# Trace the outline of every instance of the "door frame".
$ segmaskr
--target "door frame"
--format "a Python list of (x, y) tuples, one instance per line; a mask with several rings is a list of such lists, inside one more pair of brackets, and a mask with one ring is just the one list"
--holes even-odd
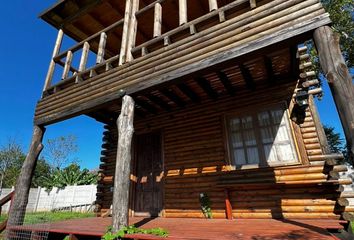
[(132, 147), (132, 164), (130, 180), (131, 180), (130, 188), (129, 215), (129, 216), (134, 217), (135, 215), (136, 190), (137, 177), (137, 146), (136, 141), (137, 137), (142, 135), (149, 134), (159, 134), (160, 138), (161, 155), (162, 167), (162, 172), (163, 176), (161, 182), (161, 197), (162, 197), (161, 201), (162, 207), (161, 205), (161, 210), (158, 215), (158, 217), (163, 217), (165, 212), (164, 208), (165, 180), (165, 165), (164, 142), (164, 133), (162, 129), (158, 129), (160, 130), (147, 131), (136, 133), (133, 136)]

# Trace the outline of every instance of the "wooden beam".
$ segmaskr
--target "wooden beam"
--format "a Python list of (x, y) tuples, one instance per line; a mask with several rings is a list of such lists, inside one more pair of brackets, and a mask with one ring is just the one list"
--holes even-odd
[(251, 90), (255, 90), (256, 87), (252, 76), (249, 70), (250, 69), (248, 69), (242, 64), (240, 64), (239, 67), (240, 67), (241, 73), (246, 83), (247, 88)]
[(131, 171), (131, 150), (132, 140), (134, 129), (133, 123), (134, 117), (134, 100), (129, 96), (127, 95), (123, 97), (121, 112), (117, 120), (118, 134), (118, 140), (115, 175), (114, 180), (112, 219), (113, 223), (113, 229), (115, 232), (119, 230), (123, 227), (128, 226), (129, 202), (130, 177)]
[(314, 35), (314, 39), (318, 53), (321, 67), (326, 77), (332, 93), (343, 128), (350, 153), (349, 154), (350, 160), (353, 160), (354, 156), (354, 87), (352, 82), (352, 78), (341, 52), (339, 44), (339, 36), (334, 33), (330, 27), (324, 26), (315, 30)]
[(212, 87), (209, 81), (203, 77), (199, 77), (194, 80), (197, 82), (197, 83), (204, 91), (208, 96), (214, 100), (216, 100), (218, 98), (218, 94)]
[(136, 104), (140, 106), (141, 108), (146, 110), (148, 112), (152, 114), (157, 114), (158, 111), (157, 110), (154, 106), (150, 104), (146, 101), (138, 98), (135, 98), (135, 100)]
[(181, 84), (177, 84), (177, 86), (179, 89), (180, 90), (188, 97), (194, 102), (196, 103), (200, 102), (200, 99), (198, 95), (187, 85), (183, 83), (179, 83)]
[(134, 48), (136, 43), (136, 38), (138, 26), (138, 22), (135, 14), (139, 9), (139, 0), (132, 0), (131, 18), (128, 31), (127, 45), (126, 54), (126, 61), (128, 62), (133, 60), (133, 56), (131, 52), (132, 48)]
[(129, 25), (132, 12), (131, 7), (132, 4), (130, 0), (126, 0), (124, 18), (123, 29), (121, 43), (121, 47), (119, 57), (119, 65), (122, 65), (126, 60), (126, 54), (128, 35)]
[(250, 0), (250, 5), (251, 9), (256, 8), (257, 7), (256, 0)]
[(183, 25), (183, 24), (187, 23), (188, 19), (187, 21), (187, 0), (179, 0), (179, 25)]
[(267, 73), (267, 78), (269, 82), (270, 85), (274, 85), (276, 81), (273, 68), (272, 61), (270, 57), (266, 56), (264, 56), (264, 62)]
[(297, 56), (298, 49), (296, 44), (295, 46), (290, 47), (289, 51), (290, 51), (290, 68), (291, 73), (290, 75), (296, 79), (298, 78), (300, 72), (299, 65), (299, 59), (295, 56)]
[(146, 94), (145, 97), (149, 99), (149, 100), (157, 105), (162, 109), (168, 111), (172, 110), (171, 109), (170, 105), (163, 100), (159, 97), (155, 95), (151, 94)]
[(61, 25), (64, 26), (68, 24), (72, 24), (76, 19), (86, 14), (92, 10), (95, 6), (103, 0), (96, 0), (83, 7), (76, 4), (81, 1), (71, 1), (71, 3), (74, 3), (75, 8), (76, 6), (75, 13), (75, 14), (69, 16), (62, 20)]
[(161, 36), (162, 22), (162, 8), (160, 3), (156, 3), (154, 9), (154, 22), (153, 37), (157, 37)]
[(178, 106), (180, 107), (184, 107), (185, 106), (185, 102), (176, 94), (174, 93), (172, 89), (164, 89), (160, 90), (161, 93), (172, 101)]
[(25, 214), (28, 201), (29, 193), (33, 175), (35, 170), (39, 154), (40, 154), (43, 148), (42, 140), (45, 130), (45, 128), (35, 125), (33, 131), (32, 140), (29, 149), (28, 153), (22, 166), (20, 174), (17, 180), (15, 188), (15, 192), (9, 214), (7, 225), (8, 226), (23, 225), (24, 221)]
[(43, 92), (47, 90), (51, 85), (52, 80), (55, 68), (55, 64), (54, 57), (58, 55), (60, 50), (63, 38), (64, 33), (62, 29), (59, 29), (57, 37), (53, 51), (51, 60), (49, 66), (45, 81), (43, 89)]
[(220, 71), (218, 71), (217, 74), (225, 89), (231, 96), (234, 96), (235, 94), (235, 88), (233, 87), (231, 82), (228, 77), (224, 72)]

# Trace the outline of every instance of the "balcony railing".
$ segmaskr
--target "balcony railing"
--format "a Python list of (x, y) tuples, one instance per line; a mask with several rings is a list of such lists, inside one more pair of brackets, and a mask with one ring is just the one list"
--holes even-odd
[[(126, 0), (125, 18), (118, 21), (73, 46), (65, 51), (60, 52), (61, 47), (64, 35), (63, 31), (59, 30), (48, 72), (46, 78), (43, 91), (45, 96), (68, 86), (73, 85), (108, 71), (130, 61), (146, 56), (151, 53), (177, 42), (187, 41), (186, 38), (225, 21), (252, 9), (256, 7), (256, 0), (245, 0), (225, 1), (225, 5), (218, 6), (218, 0), (207, 0), (209, 8), (204, 13), (195, 14), (188, 19), (188, 4), (187, 0), (178, 0), (178, 6), (174, 11), (179, 14), (172, 14), (168, 17), (177, 24), (168, 27), (163, 19), (168, 13), (176, 0), (158, 0), (140, 9), (139, 8), (139, 0)], [(53, 84), (54, 73), (57, 65), (62, 67), (61, 77)], [(94, 53), (95, 57), (95, 61), (90, 61), (91, 65), (88, 64), (88, 59), (89, 53)], [(80, 60), (74, 67), (73, 58), (79, 54)], [(148, 39), (140, 37), (140, 35), (149, 35)], [(153, 22), (146, 22), (146, 19), (153, 19)], [(154, 17), (145, 18), (149, 14)], [(140, 28), (140, 24), (145, 25)], [(151, 30), (149, 34), (145, 32)], [(115, 47), (115, 51), (110, 50)], [(166, 11), (163, 10), (166, 5)]]

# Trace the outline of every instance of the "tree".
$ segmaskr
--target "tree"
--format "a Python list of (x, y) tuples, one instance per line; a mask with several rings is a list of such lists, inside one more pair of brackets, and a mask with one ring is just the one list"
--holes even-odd
[(345, 142), (341, 137), (339, 133), (335, 131), (334, 127), (325, 125), (323, 126), (328, 143), (330, 149), (332, 153), (342, 153), (344, 157), (343, 163), (344, 162), (348, 163), (352, 165), (353, 165), (353, 162), (350, 161), (349, 154), (349, 150), (345, 144), (343, 143)]
[(79, 185), (83, 185), (96, 184), (98, 176), (97, 173), (93, 173), (89, 171), (89, 170), (85, 168), (81, 171), (80, 166), (75, 163), (73, 163), (68, 166), (62, 169), (57, 168), (53, 170), (49, 177), (46, 177), (43, 182), (46, 183), (42, 186), (47, 188), (47, 190), (51, 190), (54, 187), (61, 189), (65, 188), (66, 186)]
[[(21, 146), (16, 139), (9, 139), (5, 145), (0, 148), (0, 176), (1, 178), (0, 187), (10, 187), (14, 186), (19, 175), (21, 170), (22, 165), (25, 159), (26, 155), (25, 155)], [(51, 170), (49, 164), (42, 158), (37, 161), (37, 163), (34, 175), (32, 182), (32, 187), (37, 187), (41, 185), (43, 177), (49, 176)]]
[(45, 144), (44, 154), (45, 158), (52, 164), (53, 168), (59, 169), (68, 164), (69, 163), (74, 163), (78, 160), (70, 157), (78, 150), (78, 147), (76, 143), (76, 136), (72, 135), (67, 135), (69, 136), (60, 136), (56, 138), (50, 139), (48, 139), (46, 145)]

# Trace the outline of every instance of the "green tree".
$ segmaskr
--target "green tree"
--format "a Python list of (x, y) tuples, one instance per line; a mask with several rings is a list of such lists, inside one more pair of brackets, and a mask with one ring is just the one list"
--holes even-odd
[[(19, 175), (21, 170), (22, 165), (26, 157), (20, 144), (14, 139), (9, 139), (7, 143), (0, 147), (0, 175), (1, 179), (0, 183), (0, 187), (10, 187), (14, 186)], [(51, 170), (49, 164), (43, 159), (38, 159), (32, 182), (32, 187), (36, 187), (41, 185), (42, 178), (49, 175)]]
[(354, 166), (354, 165), (353, 161), (352, 163), (349, 157), (349, 151), (348, 147), (344, 144), (345, 142), (341, 137), (339, 133), (335, 131), (334, 127), (324, 125), (326, 126), (323, 126), (328, 143), (330, 149), (332, 153), (342, 153), (344, 157), (343, 163), (344, 162), (348, 163)]
[(328, 12), (333, 23), (332, 26), (333, 30), (340, 35), (340, 41), (341, 49), (343, 53), (345, 60), (349, 68), (352, 68), (354, 65), (354, 47), (353, 49), (354, 43), (354, 4), (353, 0), (321, 0), (322, 3), (327, 12)]
[(47, 188), (47, 190), (51, 190), (54, 187), (61, 189), (65, 188), (66, 186), (79, 185), (86, 185), (95, 184), (97, 183), (97, 179), (98, 177), (96, 173), (92, 173), (87, 169), (85, 168), (81, 171), (80, 166), (75, 163), (73, 163), (68, 166), (62, 169), (57, 168), (53, 170), (49, 177), (46, 177), (43, 182), (46, 183), (42, 186)]

